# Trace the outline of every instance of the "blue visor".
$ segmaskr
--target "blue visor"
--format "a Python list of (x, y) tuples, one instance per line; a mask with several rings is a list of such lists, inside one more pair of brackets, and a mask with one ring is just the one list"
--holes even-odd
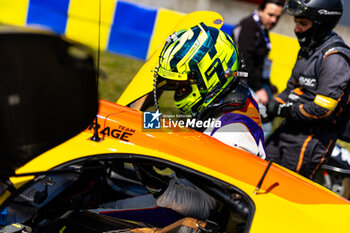
[(303, 14), (307, 9), (307, 7), (304, 0), (287, 0), (285, 5), (285, 9), (288, 14), (294, 16), (299, 16)]

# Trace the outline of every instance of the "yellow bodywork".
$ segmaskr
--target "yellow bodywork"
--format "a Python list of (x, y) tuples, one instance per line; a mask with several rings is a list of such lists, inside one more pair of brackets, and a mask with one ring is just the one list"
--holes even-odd
[[(108, 102), (102, 101), (100, 106), (99, 123), (102, 128), (119, 129), (124, 132), (129, 132), (128, 136), (121, 140), (114, 135), (99, 135), (104, 139), (98, 143), (90, 140), (93, 134), (93, 130), (87, 130), (57, 147), (52, 149), (41, 155), (17, 170), (16, 174), (46, 171), (71, 161), (89, 156), (96, 156), (109, 154), (118, 157), (119, 154), (135, 154), (158, 158), (182, 165), (224, 181), (238, 188), (247, 194), (254, 203), (255, 211), (251, 227), (249, 232), (338, 232), (350, 232), (350, 203), (341, 197), (314, 183), (288, 170), (277, 165), (272, 165), (258, 193), (253, 193), (267, 165), (267, 162), (245, 151), (230, 147), (204, 134), (191, 130), (184, 132), (171, 131), (167, 132), (149, 132), (142, 129), (142, 113), (132, 109)], [(34, 177), (22, 177), (20, 178), (10, 178), (17, 188), (25, 181)], [(0, 200), (4, 201), (9, 193), (4, 193)]]

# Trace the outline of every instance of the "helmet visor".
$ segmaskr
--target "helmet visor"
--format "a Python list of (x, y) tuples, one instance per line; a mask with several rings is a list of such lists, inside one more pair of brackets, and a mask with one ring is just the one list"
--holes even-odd
[(294, 16), (300, 16), (307, 10), (307, 6), (305, 4), (304, 0), (287, 0), (285, 5), (285, 9), (288, 14)]
[(192, 72), (188, 74), (186, 73), (181, 74), (176, 72), (169, 71), (161, 67), (158, 70), (156, 88), (162, 90), (179, 90), (177, 89), (182, 88), (185, 86), (189, 86), (191, 82), (192, 84), (196, 82), (196, 75)]
[(169, 71), (163, 68), (164, 67), (159, 67), (158, 71), (158, 75), (165, 78), (172, 80), (180, 81), (184, 81), (188, 80), (188, 75), (187, 73), (181, 74), (177, 72), (175, 72)]
[(174, 91), (178, 89), (178, 88), (183, 86), (187, 86), (188, 81), (183, 81), (173, 80), (161, 77), (162, 76), (158, 76), (157, 79), (156, 88), (160, 90), (174, 90)]
[(178, 101), (183, 99), (187, 96), (192, 92), (192, 88), (191, 85), (189, 81), (181, 81), (166, 79), (160, 76), (158, 76), (157, 81), (156, 88), (160, 90), (167, 91), (175, 91), (175, 93), (174, 97), (175, 101)]

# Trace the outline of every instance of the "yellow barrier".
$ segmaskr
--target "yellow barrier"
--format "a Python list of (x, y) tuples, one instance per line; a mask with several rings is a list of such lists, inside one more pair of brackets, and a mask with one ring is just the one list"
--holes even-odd
[[(10, 4), (8, 4), (8, 0), (0, 0), (0, 21), (7, 24), (21, 26), (25, 26), (26, 23), (27, 11), (29, 4), (29, 0), (11, 0), (14, 1)], [(13, 13), (16, 12), (16, 14)]]
[(269, 56), (272, 59), (273, 63), (271, 71), (271, 83), (277, 86), (279, 92), (285, 89), (287, 81), (291, 75), (292, 69), (296, 61), (299, 48), (300, 48), (297, 39), (293, 38), (283, 35), (275, 33), (270, 33), (270, 37), (272, 45), (272, 48)]
[[(96, 48), (96, 45), (98, 45), (98, 41), (99, 23), (98, 25), (99, 17), (99, 1), (93, 0), (84, 0), (84, 3), (80, 0), (70, 0), (70, 3), (68, 13), (68, 18), (66, 30), (66, 36), (72, 39)], [(100, 45), (102, 50), (106, 50), (109, 36), (109, 34), (113, 19), (116, 6), (116, 0), (104, 0), (101, 6), (101, 10)]]
[[(114, 0), (101, 0), (101, 14), (100, 43), (101, 49), (109, 51), (132, 56), (143, 59), (149, 59), (159, 47), (168, 35), (170, 35), (175, 27), (184, 17), (184, 13), (162, 8), (149, 8), (145, 6)], [(35, 1), (25, 0), (0, 0), (0, 22), (20, 26), (29, 26), (33, 24), (41, 25), (57, 32), (63, 34), (69, 38), (96, 48), (98, 43), (99, 21), (99, 1), (93, 0), (71, 0), (68, 2), (60, 2), (39, 0)], [(297, 56), (299, 46), (296, 39), (275, 33), (270, 33), (272, 48), (270, 56), (273, 62), (271, 73), (271, 82), (276, 85), (279, 91), (283, 90), (290, 75)], [(194, 24), (201, 20), (189, 18), (188, 24)], [(136, 31), (140, 29), (144, 29), (143, 32)], [(202, 18), (201, 21), (208, 20)], [(114, 37), (110, 37), (113, 32)], [(145, 22), (149, 23), (144, 25)]]

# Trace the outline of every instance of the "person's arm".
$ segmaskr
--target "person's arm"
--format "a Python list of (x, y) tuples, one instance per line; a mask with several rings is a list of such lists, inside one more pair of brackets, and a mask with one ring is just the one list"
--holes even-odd
[(350, 79), (350, 67), (345, 58), (338, 54), (334, 54), (329, 56), (321, 63), (320, 72), (317, 85), (317, 93), (315, 99), (302, 103), (297, 101), (295, 102), (288, 102), (288, 97), (291, 93), (293, 84), (293, 80), (290, 79), (286, 90), (281, 93), (275, 100), (270, 102), (267, 107), (267, 115), (266, 119), (270, 119), (277, 115), (288, 118), (293, 121), (306, 122), (323, 122), (333, 119), (333, 113), (337, 106), (340, 99), (344, 92), (344, 90), (349, 83)]
[(259, 69), (259, 64), (258, 66), (257, 61), (259, 55), (256, 46), (256, 38), (257, 40), (256, 33), (257, 33), (256, 26), (252, 23), (246, 22), (242, 22), (240, 32), (238, 39), (239, 53), (243, 58), (247, 69), (249, 73), (248, 84), (251, 88), (255, 91), (262, 89), (263, 87), (261, 80), (262, 70)]
[(320, 69), (320, 73), (318, 81), (318, 92), (314, 100), (306, 103), (300, 104), (296, 104), (292, 106), (291, 111), (290, 117), (297, 121), (326, 121), (333, 118), (333, 112), (337, 105), (340, 98), (343, 94), (345, 88), (349, 82), (350, 78), (350, 67), (347, 61), (342, 55), (338, 54), (334, 54), (327, 57), (322, 61)]

